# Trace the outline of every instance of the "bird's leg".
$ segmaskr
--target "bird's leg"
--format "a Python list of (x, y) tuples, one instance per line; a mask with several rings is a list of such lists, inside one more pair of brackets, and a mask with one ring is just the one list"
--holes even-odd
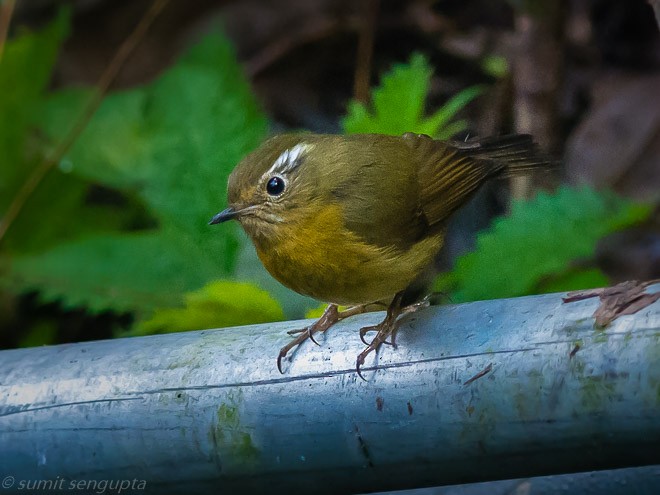
[[(401, 308), (398, 316), (404, 316), (402, 315), (413, 313), (419, 310), (431, 306), (430, 300), (433, 294), (430, 294), (420, 301)], [(360, 338), (365, 345), (369, 346), (370, 344), (366, 341), (364, 337), (368, 332), (381, 330), (382, 323), (378, 325), (364, 327), (360, 329)], [(384, 340), (380, 343), (389, 345), (396, 346), (395, 341), (397, 327), (396, 325), (391, 333), (391, 337), (390, 341)]]
[(350, 307), (340, 312), (336, 304), (330, 304), (325, 310), (322, 316), (313, 324), (301, 329), (290, 331), (287, 333), (292, 334), (300, 334), (292, 340), (280, 350), (277, 360), (277, 368), (282, 374), (281, 362), (291, 349), (297, 346), (306, 340), (309, 339), (318, 345), (318, 343), (314, 340), (313, 335), (327, 330), (336, 323), (347, 317), (366, 312), (368, 305), (359, 305)]
[[(433, 294), (429, 294), (420, 301), (407, 306), (402, 308), (401, 312), (399, 316), (413, 313), (421, 309), (431, 306), (431, 298)], [(391, 335), (391, 339), (388, 343), (395, 347), (396, 347), (395, 340), (398, 328), (398, 325), (396, 325)]]
[[(367, 327), (367, 332), (371, 330), (377, 330), (377, 333), (371, 343), (358, 355), (356, 363), (356, 370), (361, 379), (365, 380), (360, 371), (360, 366), (364, 364), (366, 356), (373, 351), (376, 351), (386, 340), (388, 336), (393, 335), (397, 328), (399, 316), (404, 313), (405, 309), (401, 307), (404, 291), (397, 293), (388, 308), (387, 313), (383, 321), (374, 327)], [(362, 338), (364, 334), (361, 328), (360, 334)]]

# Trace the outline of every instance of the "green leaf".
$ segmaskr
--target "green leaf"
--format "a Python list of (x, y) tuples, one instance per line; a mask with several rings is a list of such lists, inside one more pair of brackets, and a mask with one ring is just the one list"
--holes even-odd
[(543, 291), (569, 290), (603, 285), (603, 276), (596, 270), (572, 271), (571, 266), (574, 261), (592, 257), (599, 239), (610, 233), (644, 221), (651, 212), (651, 206), (634, 203), (610, 193), (598, 192), (588, 188), (577, 189), (563, 187), (553, 194), (541, 193), (533, 200), (515, 202), (508, 216), (497, 219), (490, 230), (478, 235), (476, 251), (460, 257), (450, 275), (441, 277), (437, 283), (437, 289), (452, 290), (451, 299), (457, 302), (520, 296)]
[(23, 348), (57, 344), (58, 330), (56, 324), (52, 321), (44, 320), (36, 321), (21, 338), (18, 346)]
[(540, 282), (537, 288), (539, 293), (563, 292), (607, 286), (611, 283), (608, 278), (601, 270), (596, 268), (586, 269), (569, 269), (566, 272), (552, 275), (546, 280)]
[(267, 292), (260, 289), (253, 284), (229, 281), (217, 281), (208, 284), (203, 288), (185, 295), (185, 308), (165, 308), (157, 309), (151, 318), (141, 323), (132, 331), (130, 335), (151, 335), (149, 334), (227, 327), (240, 325), (261, 323), (284, 320), (284, 316), (281, 307)]
[(450, 125), (450, 120), (463, 108), (471, 101), (484, 92), (482, 86), (473, 86), (460, 92), (449, 100), (435, 113), (424, 122), (425, 131), (429, 131), (422, 133), (441, 139), (449, 139), (455, 134), (467, 128), (467, 121), (458, 121)]
[[(2, 163), (0, 170), (0, 217), (4, 217), (20, 189), (44, 157), (41, 142), (33, 132), (34, 121), (39, 119), (42, 96), (49, 82), (59, 48), (69, 32), (69, 10), (63, 9), (52, 23), (40, 32), (22, 31), (18, 36), (6, 42), (4, 53), (0, 61), (0, 152)], [(45, 248), (60, 239), (73, 236), (82, 230), (89, 230), (91, 224), (83, 222), (61, 224), (61, 218), (76, 218), (87, 195), (88, 184), (80, 179), (56, 170), (46, 176), (20, 213), (2, 241), (2, 249), (7, 252), (23, 253)], [(97, 223), (93, 228), (98, 229), (104, 226)]]
[[(121, 230), (110, 233), (83, 236), (37, 254), (0, 258), (0, 267), (6, 271), (5, 282), (15, 290), (38, 288), (46, 299), (60, 298), (66, 306), (84, 304), (95, 310), (108, 308), (146, 312), (154, 308), (177, 304), (182, 294), (202, 286), (211, 280), (232, 275), (239, 245), (236, 226), (208, 227), (210, 217), (225, 206), (227, 178), (236, 163), (264, 138), (267, 124), (243, 75), (228, 41), (219, 34), (212, 34), (194, 47), (156, 81), (143, 87), (108, 95), (65, 159), (70, 174), (78, 179), (116, 190), (143, 206), (155, 225), (152, 230), (135, 232)], [(66, 91), (53, 96), (41, 109), (42, 130), (53, 144), (63, 138), (63, 123), (73, 118), (89, 96), (87, 91)], [(58, 219), (59, 226), (82, 220), (75, 218)], [(95, 221), (87, 215), (84, 222)]]
[(69, 19), (68, 10), (62, 10), (56, 19), (41, 32), (35, 33), (25, 31), (17, 37), (6, 42), (3, 55), (0, 61), (0, 116), (0, 154), (3, 164), (0, 168), (0, 212), (4, 212), (12, 197), (17, 185), (22, 183), (31, 170), (21, 166), (26, 158), (26, 138), (30, 123), (31, 114), (38, 105), (40, 97), (50, 80), (51, 74), (61, 43), (68, 34)]
[[(423, 56), (419, 54), (413, 54), (408, 65), (396, 64), (391, 71), (382, 78), (381, 86), (373, 90), (373, 113), (369, 112), (365, 107), (360, 116), (364, 121), (352, 121), (350, 113), (344, 123), (344, 128), (347, 133), (368, 132), (365, 128), (374, 127), (381, 127), (381, 132), (399, 134), (411, 130), (411, 126), (418, 125), (423, 116), (424, 105), (428, 92), (432, 71)], [(359, 107), (364, 107), (364, 104), (356, 103)]]
[[(17, 256), (12, 259), (5, 281), (9, 287), (39, 290), (43, 300), (61, 300), (65, 309), (84, 305), (93, 312), (111, 308), (117, 311), (135, 311), (145, 313), (158, 306), (176, 305), (180, 300), (181, 294), (193, 288), (203, 286), (213, 274), (221, 271), (207, 252), (165, 231), (154, 231), (117, 235), (95, 236), (57, 246), (40, 255), (28, 256)], [(155, 285), (158, 280), (163, 281), (161, 286)]]
[(433, 71), (422, 54), (412, 54), (409, 64), (396, 64), (391, 71), (383, 76), (381, 85), (373, 90), (373, 108), (369, 109), (365, 104), (355, 101), (349, 102), (347, 115), (342, 121), (342, 126), (345, 133), (378, 133), (394, 135), (400, 135), (406, 132), (426, 134), (436, 138), (445, 139), (465, 129), (466, 123), (462, 121), (450, 123), (451, 119), (466, 105), (483, 91), (481, 87), (475, 86), (464, 90), (456, 95), (430, 117), (424, 119), (424, 110)]
[[(44, 94), (59, 48), (68, 32), (69, 15), (67, 10), (61, 10), (55, 20), (42, 31), (37, 33), (26, 32), (7, 42), (5, 52), (0, 62), (0, 113), (4, 118), (0, 122), (0, 154), (3, 158), (0, 170), (0, 216), (4, 217), (10, 204), (38, 165), (46, 159), (47, 151), (42, 134), (34, 130), (45, 121), (44, 106)], [(90, 202), (90, 183), (70, 173), (66, 161), (46, 175), (24, 205), (2, 241), (3, 256), (40, 252), (60, 242), (91, 233), (105, 231), (135, 224), (143, 211), (133, 198), (125, 198), (126, 203), (121, 209), (113, 205)], [(68, 100), (64, 116), (68, 118), (57, 121), (57, 127), (67, 129), (71, 127), (84, 102), (78, 93), (75, 99)]]

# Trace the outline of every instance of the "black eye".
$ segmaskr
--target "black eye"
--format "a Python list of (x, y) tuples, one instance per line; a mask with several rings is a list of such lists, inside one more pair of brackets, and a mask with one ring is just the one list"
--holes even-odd
[(285, 188), (285, 183), (284, 179), (278, 176), (274, 176), (269, 179), (266, 188), (268, 194), (272, 196), (276, 196), (281, 195)]

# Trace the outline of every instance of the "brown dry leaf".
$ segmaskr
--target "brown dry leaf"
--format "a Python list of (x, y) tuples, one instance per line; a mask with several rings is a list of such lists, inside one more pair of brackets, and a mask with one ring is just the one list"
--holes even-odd
[(582, 300), (597, 296), (598, 296), (606, 289), (600, 288), (595, 289), (583, 290), (568, 292), (566, 297), (563, 297), (562, 299), (564, 303), (568, 303)]
[(650, 285), (658, 282), (658, 280), (644, 282), (634, 281), (627, 281), (608, 288), (594, 289), (570, 292), (562, 299), (566, 303), (582, 300), (589, 298), (599, 296), (601, 303), (593, 315), (596, 326), (601, 328), (606, 326), (621, 315), (628, 315), (633, 314), (648, 306), (657, 300), (660, 300), (660, 292), (650, 294), (645, 292), (646, 288)]

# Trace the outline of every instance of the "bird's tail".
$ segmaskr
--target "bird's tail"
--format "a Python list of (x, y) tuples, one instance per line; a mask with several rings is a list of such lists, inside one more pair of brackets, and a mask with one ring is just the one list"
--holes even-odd
[(491, 164), (493, 173), (500, 176), (510, 176), (528, 173), (535, 170), (552, 168), (558, 164), (539, 149), (538, 145), (534, 142), (531, 135), (523, 134), (512, 134), (501, 136), (470, 140), (463, 142), (452, 142), (453, 146), (463, 153), (484, 164)]
[(402, 136), (413, 148), (419, 160), (418, 176), (420, 183), (420, 195), (422, 209), (430, 226), (441, 225), (454, 211), (467, 202), (483, 183), (492, 178), (516, 175), (549, 168), (553, 162), (538, 149), (530, 135), (510, 135), (452, 142), (436, 141), (427, 136), (409, 133)]

